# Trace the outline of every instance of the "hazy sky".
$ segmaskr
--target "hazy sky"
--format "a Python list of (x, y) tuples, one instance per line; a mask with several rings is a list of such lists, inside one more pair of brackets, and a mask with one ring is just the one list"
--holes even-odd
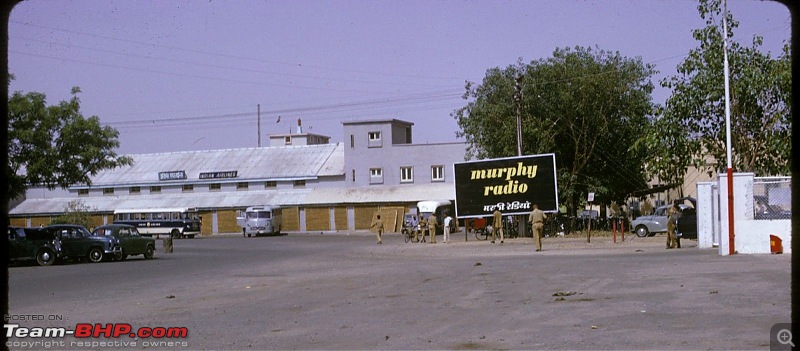
[[(571, 1), (567, 0), (517, 1), (287, 1), (191, 1), (27, 0), (13, 8), (9, 25), (9, 69), (16, 77), (9, 90), (45, 92), (51, 105), (70, 97), (70, 87), (80, 86), (83, 115), (97, 115), (103, 123), (120, 130), (121, 153), (128, 154), (245, 147), (257, 147), (257, 104), (261, 111), (263, 145), (268, 145), (268, 135), (293, 131), (298, 118), (302, 118), (304, 131), (331, 136), (333, 142), (343, 141), (342, 121), (393, 118), (414, 122), (414, 143), (456, 142), (457, 123), (449, 114), (463, 105), (464, 81), (481, 82), (487, 69), (550, 57), (556, 47), (594, 46), (653, 63), (661, 73), (653, 81), (675, 73), (675, 67), (696, 44), (690, 31), (703, 26), (695, 1)], [(763, 49), (776, 57), (790, 37), (791, 20), (789, 12), (782, 4), (762, 1), (730, 0), (728, 7), (740, 24), (733, 39), (749, 45), (755, 33), (764, 36)], [(658, 87), (653, 100), (662, 103), (670, 93)]]

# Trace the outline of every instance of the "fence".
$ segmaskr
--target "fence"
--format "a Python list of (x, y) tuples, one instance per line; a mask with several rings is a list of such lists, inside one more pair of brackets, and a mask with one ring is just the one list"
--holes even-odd
[(754, 219), (759, 220), (791, 219), (791, 201), (792, 197), (791, 186), (791, 177), (755, 177), (753, 181), (753, 197)]

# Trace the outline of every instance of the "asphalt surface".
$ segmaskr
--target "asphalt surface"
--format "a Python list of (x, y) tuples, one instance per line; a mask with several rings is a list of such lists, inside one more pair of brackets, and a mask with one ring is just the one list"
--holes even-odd
[[(684, 240), (682, 249), (665, 250), (665, 237), (639, 238), (627, 236), (625, 242), (613, 243), (610, 237), (593, 237), (589, 244), (583, 236), (544, 239), (544, 251), (534, 253), (531, 239), (512, 239), (493, 244), (456, 233), (449, 244), (403, 243), (399, 234), (385, 234), (382, 246), (369, 234), (292, 234), (283, 236), (247, 238), (235, 234), (174, 241), (175, 253), (163, 254), (160, 242), (155, 260), (143, 260), (140, 255), (123, 262), (65, 264), (48, 267), (22, 266), (9, 268), (9, 313), (21, 327), (64, 327), (71, 330), (79, 323), (128, 323), (133, 327), (186, 327), (189, 335), (186, 339), (120, 338), (75, 339), (9, 338), (11, 349), (157, 349), (180, 350), (355, 349), (638, 349), (769, 349), (771, 326), (790, 321), (790, 285), (791, 255), (740, 255), (721, 257), (713, 249), (696, 249), (696, 242)], [(111, 346), (78, 344), (74, 342), (128, 342)], [(26, 315), (43, 316), (43, 320), (18, 320)], [(58, 341), (62, 344), (21, 344), (36, 341)], [(147, 341), (176, 342), (172, 344), (144, 345)]]

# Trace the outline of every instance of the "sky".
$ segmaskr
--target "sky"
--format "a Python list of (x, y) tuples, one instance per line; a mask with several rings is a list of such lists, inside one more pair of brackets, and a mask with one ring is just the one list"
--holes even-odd
[[(343, 142), (342, 121), (396, 119), (412, 122), (414, 143), (457, 142), (458, 125), (450, 113), (464, 105), (465, 81), (481, 83), (488, 69), (549, 58), (557, 47), (592, 46), (656, 65), (654, 102), (663, 103), (671, 92), (657, 86), (662, 78), (676, 74), (676, 67), (697, 44), (690, 32), (704, 26), (695, 1), (673, 0), (617, 0), (595, 1), (550, 0), (494, 1), (485, 0), (459, 1), (276, 0), (272, 1), (196, 0), (123, 1), (101, 0), (27, 0), (14, 7), (9, 20), (9, 70), (15, 77), (8, 90), (46, 93), (48, 105), (71, 98), (71, 87), (80, 86), (81, 113), (119, 130), (120, 154), (133, 154), (257, 147), (259, 111), (261, 122), (261, 145), (269, 146), (268, 135), (296, 132), (298, 119), (302, 120), (303, 132), (331, 136), (331, 142)], [(762, 49), (777, 57), (791, 33), (791, 15), (783, 4), (768, 1), (730, 0), (727, 8), (740, 23), (732, 39), (749, 46), (755, 33), (764, 37)]]

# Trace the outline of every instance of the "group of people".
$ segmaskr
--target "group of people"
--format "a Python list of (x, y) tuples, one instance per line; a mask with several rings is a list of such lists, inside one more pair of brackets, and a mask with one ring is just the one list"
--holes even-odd
[[(533, 204), (528, 220), (532, 224), (535, 249), (537, 252), (542, 250), (542, 235), (544, 224), (544, 220), (547, 219), (547, 215), (543, 211), (539, 209), (537, 204)], [(502, 213), (496, 209), (493, 213), (492, 238), (491, 243), (495, 243), (495, 242), (499, 233), (500, 243), (504, 243), (504, 232), (502, 218)]]
[[(411, 216), (411, 223), (413, 239), (415, 242), (419, 241), (426, 242), (425, 237), (428, 234), (430, 243), (436, 243), (436, 229), (441, 226), (443, 229), (443, 243), (451, 243), (450, 235), (455, 223), (453, 217), (447, 212), (445, 212), (445, 217), (442, 224), (439, 224), (436, 216), (432, 215), (427, 218), (421, 216), (418, 220), (416, 216)], [(380, 220), (379, 214), (377, 218), (370, 227), (378, 229), (378, 244), (382, 243), (380, 237), (384, 226), (375, 222)]]
[[(425, 242), (425, 234), (428, 234), (430, 243), (436, 243), (436, 230), (439, 226), (438, 221), (435, 215), (431, 215), (426, 218), (421, 216), (418, 221), (417, 216), (412, 216), (411, 223), (413, 230), (414, 241), (418, 241)], [(538, 207), (535, 203), (529, 217), (529, 221), (533, 226), (535, 249), (537, 252), (542, 250), (542, 233), (544, 220), (548, 217)], [(500, 243), (504, 243), (504, 233), (502, 219), (502, 214), (498, 209), (493, 212), (492, 244), (496, 241), (498, 234), (500, 238)], [(443, 228), (443, 243), (451, 243), (450, 237), (451, 231), (455, 222), (448, 212), (445, 212), (445, 217), (442, 224)], [(371, 229), (376, 229), (377, 244), (382, 244), (382, 235), (385, 228), (379, 214), (371, 225)]]

